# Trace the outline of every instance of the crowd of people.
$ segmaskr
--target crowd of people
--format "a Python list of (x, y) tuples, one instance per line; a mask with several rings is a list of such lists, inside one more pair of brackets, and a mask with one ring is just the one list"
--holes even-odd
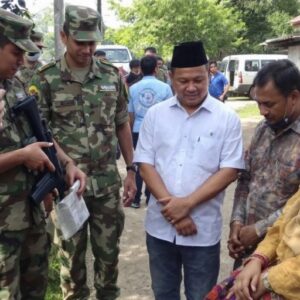
[[(243, 148), (241, 123), (236, 113), (224, 104), (229, 87), (227, 79), (218, 71), (216, 61), (208, 62), (204, 44), (200, 41), (182, 42), (174, 47), (169, 71), (154, 47), (146, 47), (143, 58), (130, 61), (131, 72), (122, 78), (120, 71), (107, 60), (104, 52), (94, 52), (100, 39), (99, 24), (102, 20), (96, 11), (88, 7), (68, 5), (65, 11), (65, 20), (61, 33), (61, 39), (65, 46), (65, 54), (58, 60), (44, 65), (39, 59), (44, 45), (41, 33), (32, 30), (32, 22), (0, 8), (0, 299), (43, 300), (45, 296), (48, 279), (48, 256), (52, 241), (58, 246), (61, 265), (61, 284), (63, 299), (88, 299), (91, 294), (87, 285), (86, 250), (90, 241), (94, 258), (94, 283), (97, 299), (112, 300), (120, 297), (120, 290), (117, 284), (120, 237), (124, 227), (124, 205), (139, 209), (144, 182), (147, 207), (145, 234), (153, 293), (156, 300), (179, 300), (182, 277), (187, 300), (247, 299), (300, 300), (300, 274), (298, 268), (300, 262), (299, 229), (300, 191), (300, 71), (290, 60), (275, 61), (263, 67), (254, 79), (250, 96), (255, 100), (264, 119), (258, 124), (249, 147)], [(55, 166), (47, 148), (53, 150), (65, 174), (66, 191), (78, 179), (80, 183), (78, 194), (83, 196), (90, 215), (81, 229), (69, 240), (64, 239), (53, 210), (53, 204), (61, 196), (55, 188), (47, 192), (40, 204), (32, 201), (32, 193), (42, 175), (55, 172)], [(220, 242), (222, 234), (222, 218), (221, 211), (226, 187), (237, 179), (228, 240), (228, 253), (235, 261), (230, 276), (217, 285), (220, 263)], [(41, 140), (25, 114), (16, 115), (14, 108), (32, 95), (41, 112), (46, 133), (51, 131), (50, 140)], [(127, 174), (123, 182), (123, 195), (119, 195), (122, 182), (116, 163), (118, 146), (125, 162)], [(55, 234), (52, 238), (45, 229), (50, 213), (55, 224)]]

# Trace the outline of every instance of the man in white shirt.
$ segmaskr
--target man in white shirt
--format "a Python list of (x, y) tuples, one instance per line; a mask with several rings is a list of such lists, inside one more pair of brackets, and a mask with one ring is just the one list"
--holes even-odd
[(171, 77), (175, 96), (150, 108), (145, 117), (140, 132), (134, 160), (140, 164), (140, 172), (151, 193), (145, 224), (147, 235), (147, 245), (152, 282), (152, 286), (156, 300), (180, 300), (181, 270), (183, 266), (184, 274), (185, 293), (188, 300), (202, 299), (216, 282), (219, 270), (220, 243), (222, 222), (221, 207), (224, 196), (224, 190), (237, 176), (238, 169), (244, 168), (241, 127), (239, 119), (235, 113), (222, 103), (217, 101), (208, 94), (208, 85), (207, 58), (201, 41), (183, 43), (175, 47), (171, 64)]

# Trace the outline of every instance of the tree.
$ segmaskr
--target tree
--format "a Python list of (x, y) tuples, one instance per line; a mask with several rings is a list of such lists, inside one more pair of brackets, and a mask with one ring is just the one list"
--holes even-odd
[(27, 17), (27, 18), (31, 19), (30, 14), (26, 7), (26, 3), (25, 0), (17, 0), (19, 1), (11, 0), (1, 0), (1, 8), (8, 10), (18, 15)]
[(266, 0), (262, 1), (258, 0), (226, 0), (218, 2), (223, 3), (225, 7), (230, 7), (241, 14), (241, 17), (245, 24), (247, 29), (243, 32), (242, 39), (249, 41), (238, 48), (240, 53), (255, 52), (261, 52), (263, 49), (259, 44), (263, 42), (267, 39), (290, 33), (292, 32), (292, 27), (288, 21), (299, 13), (300, 4), (298, 0)]
[(166, 57), (170, 57), (173, 46), (183, 41), (194, 40), (203, 40), (209, 57), (218, 59), (228, 53), (233, 52), (235, 48), (243, 45), (244, 39), (240, 37), (244, 29), (244, 25), (239, 17), (239, 13), (212, 0), (134, 0), (131, 6), (127, 7), (120, 5), (119, 1), (111, 0), (110, 2), (119, 19), (126, 24), (118, 29), (107, 29), (105, 38), (127, 46), (136, 54), (142, 55), (144, 48), (150, 45), (158, 48), (160, 54)]

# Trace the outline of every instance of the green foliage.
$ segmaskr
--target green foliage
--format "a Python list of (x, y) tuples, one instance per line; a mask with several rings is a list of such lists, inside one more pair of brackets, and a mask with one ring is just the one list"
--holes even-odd
[(45, 61), (49, 61), (53, 59), (55, 56), (55, 43), (53, 27), (54, 14), (53, 7), (49, 6), (34, 16), (33, 15), (36, 30), (44, 33), (44, 43), (46, 47), (46, 48), (43, 49), (43, 53), (42, 57)]
[(57, 246), (53, 245), (52, 246), (52, 247), (49, 259), (49, 275), (47, 292), (45, 300), (61, 300), (62, 296), (60, 288), (60, 264), (58, 258), (58, 250)]
[(30, 19), (31, 19), (30, 13), (29, 12), (26, 7), (26, 3), (25, 0), (1, 0), (0, 3), (0, 7), (6, 10), (8, 10), (20, 16), (26, 17)]
[(241, 18), (245, 23), (247, 29), (242, 36), (247, 42), (235, 50), (240, 53), (247, 53), (262, 52), (263, 48), (259, 44), (270, 38), (277, 37), (280, 35), (288, 34), (292, 32), (292, 28), (288, 21), (299, 13), (300, 5), (299, 0), (246, 0), (248, 1), (240, 0), (225, 0), (220, 2), (224, 4), (226, 7), (230, 7), (241, 14)]
[(171, 56), (171, 52), (174, 45), (182, 41), (195, 40), (201, 39), (205, 44), (208, 56), (211, 58), (219, 58), (231, 51), (235, 48), (243, 45), (244, 40), (241, 36), (245, 26), (239, 17), (239, 13), (227, 8), (213, 0), (134, 0), (131, 6), (127, 7), (121, 6), (119, 1), (111, 0), (110, 2), (118, 17), (127, 24), (118, 29), (107, 29), (105, 38), (127, 46), (137, 55), (141, 57), (144, 48), (150, 45), (156, 47), (161, 55), (166, 58)]

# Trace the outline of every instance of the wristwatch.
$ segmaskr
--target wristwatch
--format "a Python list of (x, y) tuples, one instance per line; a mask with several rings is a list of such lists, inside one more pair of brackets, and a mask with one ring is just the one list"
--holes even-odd
[(138, 169), (138, 165), (134, 163), (131, 165), (126, 166), (126, 170), (127, 172), (130, 171), (134, 171), (132, 172), (137, 173)]
[(265, 288), (270, 292), (274, 291), (273, 290), (269, 281), (268, 276), (268, 272), (264, 272), (262, 275), (262, 281)]

